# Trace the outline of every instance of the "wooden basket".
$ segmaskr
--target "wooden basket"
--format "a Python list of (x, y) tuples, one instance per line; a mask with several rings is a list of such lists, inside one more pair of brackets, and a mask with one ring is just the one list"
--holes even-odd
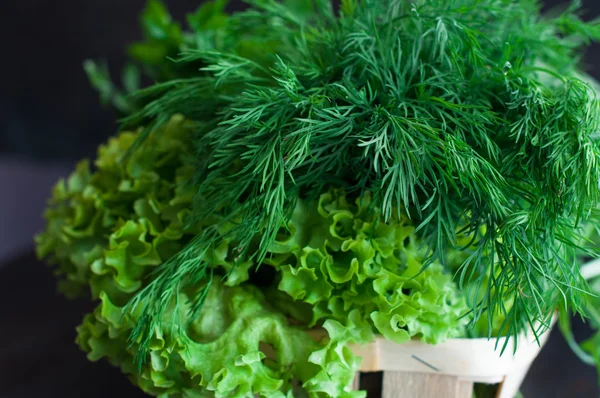
[[(497, 339), (478, 338), (474, 339), (451, 339), (443, 343), (432, 345), (416, 341), (399, 344), (380, 338), (369, 344), (361, 346), (356, 345), (351, 347), (354, 353), (363, 357), (360, 372), (383, 372), (382, 398), (472, 398), (473, 383), (501, 384), (496, 398), (514, 398), (530, 366), (547, 340), (550, 333), (546, 332), (537, 339), (532, 335), (519, 338), (516, 352), (514, 348), (514, 339), (510, 339), (504, 353), (500, 355), (501, 348), (505, 342), (505, 338)], [(359, 376), (355, 382), (355, 389), (359, 389)]]

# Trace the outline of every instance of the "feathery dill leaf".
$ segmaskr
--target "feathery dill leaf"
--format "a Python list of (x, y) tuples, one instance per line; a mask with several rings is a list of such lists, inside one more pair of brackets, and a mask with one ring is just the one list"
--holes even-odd
[[(123, 121), (131, 125), (160, 125), (176, 112), (199, 122), (194, 136), (199, 161), (193, 181), (198, 193), (188, 222), (192, 224), (217, 213), (225, 216), (214, 228), (235, 222), (229, 236), (238, 244), (240, 255), (260, 263), (300, 197), (315, 197), (331, 186), (343, 188), (352, 196), (372, 192), (374, 201), (388, 220), (404, 211), (410, 215), (429, 252), (428, 262), (445, 262), (444, 251), (457, 246), (457, 232), (468, 235), (472, 252), (458, 272), (457, 279), (478, 300), (472, 310), (475, 320), (488, 310), (491, 331), (495, 312), (506, 315), (501, 333), (514, 336), (533, 324), (548, 325), (554, 309), (562, 305), (579, 312), (587, 287), (573, 259), (582, 248), (581, 221), (598, 222), (589, 216), (599, 200), (600, 151), (596, 134), (600, 126), (599, 103), (592, 88), (578, 77), (580, 46), (600, 37), (600, 25), (583, 23), (575, 6), (553, 19), (541, 18), (538, 1), (490, 0), (344, 1), (338, 16), (328, 0), (277, 2), (270, 0), (252, 0), (248, 10), (231, 16), (208, 36), (199, 31), (203, 24), (192, 24), (194, 31), (181, 33), (188, 41), (169, 65), (179, 65), (180, 75), (136, 94), (146, 98), (145, 105)], [(187, 284), (209, 276), (207, 255), (219, 235), (207, 229), (182, 252), (158, 268), (153, 280), (129, 305), (144, 312), (131, 340), (140, 344), (142, 357), (149, 332), (161, 320), (163, 307)], [(196, 312), (202, 306), (202, 294), (193, 305)], [(304, 13), (294, 13), (294, 6), (303, 6)]]

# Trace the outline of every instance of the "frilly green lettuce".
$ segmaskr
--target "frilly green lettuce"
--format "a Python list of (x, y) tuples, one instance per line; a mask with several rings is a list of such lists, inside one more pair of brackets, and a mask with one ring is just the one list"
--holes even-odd
[(192, 196), (189, 188), (179, 183), (186, 180), (193, 168), (183, 161), (190, 152), (188, 123), (180, 117), (174, 117), (157, 142), (150, 142), (140, 150), (133, 152), (126, 162), (121, 162), (136, 139), (138, 133), (124, 132), (99, 148), (93, 174), (87, 161), (82, 161), (68, 179), (59, 181), (56, 185), (46, 213), (47, 226), (45, 231), (36, 237), (38, 255), (56, 265), (56, 272), (61, 278), (59, 288), (70, 297), (84, 294), (89, 284), (93, 299), (106, 291), (112, 299), (122, 303), (141, 287), (141, 281), (148, 271), (180, 250), (193, 235), (193, 230), (184, 228), (184, 218)]
[(468, 312), (464, 298), (441, 266), (434, 264), (423, 270), (424, 254), (414, 236), (414, 229), (407, 218), (383, 223), (377, 210), (373, 208), (368, 195), (350, 204), (344, 192), (332, 190), (313, 202), (300, 202), (287, 228), (287, 234), (275, 244), (272, 250), (276, 266), (282, 272), (278, 288), (297, 300), (313, 305), (312, 326), (330, 318), (343, 323), (353, 311), (360, 316), (365, 335), (360, 341), (368, 341), (372, 331), (398, 343), (417, 337), (428, 343), (435, 343), (460, 335), (467, 320), (461, 316)]
[[(359, 397), (365, 395), (349, 388), (361, 361), (350, 351), (349, 344), (368, 343), (378, 334), (399, 344), (415, 337), (432, 344), (463, 333), (468, 307), (450, 276), (436, 263), (422, 270), (424, 255), (408, 217), (384, 222), (366, 194), (359, 201), (334, 188), (315, 199), (300, 199), (290, 222), (282, 227), (262, 267), (272, 270), (270, 279), (256, 281), (258, 264), (241, 256), (236, 243), (229, 239), (226, 223), (221, 226), (222, 241), (207, 254), (215, 276), (200, 316), (191, 320), (187, 300), (205, 285), (189, 285), (173, 303), (161, 325), (153, 329), (148, 360), (138, 369), (134, 357), (139, 341), (128, 341), (141, 313), (124, 305), (152, 279), (152, 270), (178, 252), (206, 226), (222, 215), (214, 214), (211, 219), (190, 221), (187, 217), (194, 193), (193, 188), (183, 184), (194, 170), (190, 160), (189, 123), (179, 116), (173, 118), (162, 134), (157, 134), (141, 148), (132, 148), (139, 132), (124, 132), (100, 148), (93, 172), (88, 162), (81, 162), (70, 177), (56, 185), (46, 216), (47, 229), (37, 237), (38, 255), (50, 259), (61, 278), (61, 289), (69, 295), (80, 295), (88, 291), (100, 303), (94, 313), (87, 315), (78, 330), (78, 342), (92, 360), (105, 358), (118, 367), (146, 392), (161, 397)], [(324, 338), (317, 339), (309, 329), (322, 330)], [(173, 325), (188, 325), (185, 330), (174, 330)]]
[[(228, 287), (217, 280), (212, 284), (200, 317), (191, 321), (185, 337), (175, 338), (168, 327), (154, 331), (149, 360), (139, 372), (134, 364), (135, 347), (129, 345), (127, 340), (139, 314), (123, 313), (123, 309), (113, 304), (106, 294), (101, 294), (101, 303), (93, 314), (88, 315), (78, 330), (78, 343), (87, 352), (90, 360), (108, 359), (130, 376), (133, 382), (152, 395), (168, 397), (270, 397), (274, 398), (298, 396), (361, 397), (364, 393), (349, 390), (359, 362), (339, 340), (345, 340), (350, 330), (335, 322), (325, 323), (331, 337), (320, 342), (304, 330), (289, 325), (285, 315), (270, 309), (259, 289), (251, 285)], [(178, 314), (166, 311), (171, 316), (186, 317), (185, 312)], [(180, 300), (187, 300), (183, 292)], [(164, 319), (167, 326), (172, 319)]]

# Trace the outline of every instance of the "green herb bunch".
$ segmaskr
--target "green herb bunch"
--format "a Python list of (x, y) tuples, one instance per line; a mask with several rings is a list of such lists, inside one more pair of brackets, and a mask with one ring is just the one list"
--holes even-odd
[[(279, 315), (285, 314), (305, 327), (324, 326), (329, 336), (316, 352), (292, 354), (298, 361), (319, 366), (322, 376), (279, 374), (278, 392), (298, 376), (308, 393), (342, 396), (358, 363), (327, 354), (352, 342), (366, 342), (376, 333), (398, 342), (417, 337), (432, 343), (476, 329), (478, 334), (516, 336), (532, 327), (537, 334), (547, 328), (557, 307), (582, 313), (589, 300), (587, 284), (579, 271), (578, 255), (594, 255), (587, 242), (587, 229), (598, 227), (600, 107), (594, 89), (580, 76), (581, 47), (600, 38), (600, 23), (583, 23), (578, 2), (553, 17), (542, 17), (536, 0), (343, 0), (338, 10), (328, 0), (252, 0), (247, 10), (227, 16), (224, 1), (207, 3), (188, 16), (188, 30), (173, 21), (162, 3), (152, 0), (141, 17), (146, 41), (132, 45), (130, 54), (138, 66), (125, 69), (124, 92), (111, 83), (102, 67), (87, 63), (93, 85), (124, 114), (122, 127), (140, 130), (120, 158), (110, 155), (118, 173), (137, 173), (136, 157), (163, 151), (182, 161), (164, 177), (174, 186), (152, 185), (143, 205), (121, 192), (120, 177), (111, 177), (112, 202), (92, 188), (99, 178), (82, 169), (67, 186), (79, 199), (59, 187), (55, 206), (48, 212), (49, 226), (39, 243), (42, 255), (53, 254), (72, 285), (91, 283), (95, 298), (112, 289), (98, 281), (101, 274), (113, 284), (120, 273), (106, 255), (135, 235), (150, 254), (158, 228), (142, 213), (150, 209), (178, 226), (167, 233), (168, 249), (149, 261), (145, 251), (129, 280), (118, 285), (120, 316), (129, 316), (126, 326), (117, 325), (119, 350), (137, 358), (141, 370), (190, 342), (193, 326), (219, 309), (212, 291), (226, 292), (224, 286), (252, 290), (258, 304)], [(185, 117), (186, 149), (162, 144), (176, 115)], [(173, 379), (176, 386), (195, 385), (225, 394), (207, 375), (197, 384), (192, 374)], [(122, 228), (133, 220), (139, 228), (115, 238), (115, 227)], [(177, 211), (159, 205), (162, 191), (177, 204)], [(155, 84), (139, 90), (140, 72), (155, 80)], [(337, 390), (325, 391), (317, 381), (334, 378)], [(170, 335), (167, 355), (156, 337)], [(239, 356), (256, 355), (237, 346)], [(150, 175), (161, 163), (148, 162)]]
[[(598, 24), (581, 22), (575, 5), (554, 19), (541, 18), (537, 1), (464, 0), (416, 1), (345, 1), (337, 14), (328, 1), (308, 2), (311, 12), (295, 13), (293, 6), (269, 1), (251, 1), (251, 8), (224, 20), (218, 31), (229, 45), (207, 48), (183, 45), (173, 63), (201, 65), (200, 70), (137, 92), (133, 97), (146, 104), (123, 120), (125, 124), (151, 126), (146, 132), (163, 124), (175, 112), (199, 122), (193, 136), (198, 160), (191, 182), (197, 193), (191, 212), (191, 222), (221, 210), (227, 215), (221, 222), (240, 221), (228, 233), (243, 254), (249, 253), (257, 265), (264, 261), (280, 227), (288, 221), (300, 197), (314, 198), (334, 186), (358, 198), (372, 191), (372, 202), (381, 209), (385, 222), (405, 211), (428, 253), (424, 266), (436, 262), (446, 265), (445, 252), (463, 247), (474, 249), (456, 273), (461, 286), (471, 287), (474, 320), (486, 311), (505, 314), (504, 332), (512, 336), (535, 324), (547, 325), (555, 308), (562, 304), (577, 311), (587, 288), (573, 260), (584, 239), (579, 226), (582, 221), (597, 222), (592, 214), (598, 200), (598, 101), (589, 85), (577, 77), (580, 46), (600, 36)], [(204, 231), (184, 250), (161, 266), (154, 280), (132, 301), (132, 307), (142, 306), (146, 316), (133, 337), (146, 336), (181, 285), (207, 272), (206, 252), (220, 241), (215, 227)], [(462, 246), (457, 234), (470, 237)], [(202, 294), (192, 307), (200, 310)], [(508, 299), (514, 304), (508, 309), (503, 305)]]

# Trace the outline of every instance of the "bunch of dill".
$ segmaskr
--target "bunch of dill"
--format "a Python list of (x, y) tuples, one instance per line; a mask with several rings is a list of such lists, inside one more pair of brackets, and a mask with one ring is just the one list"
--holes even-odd
[[(581, 21), (577, 3), (550, 20), (540, 17), (540, 5), (535, 0), (344, 0), (339, 11), (327, 0), (277, 2), (270, 0), (252, 0), (249, 9), (225, 18), (222, 1), (203, 9), (205, 20), (220, 22), (216, 28), (192, 24), (191, 32), (176, 31), (177, 52), (166, 64), (181, 72), (133, 94), (129, 100), (141, 105), (123, 121), (125, 125), (146, 125), (149, 132), (179, 113), (195, 121), (196, 171), (192, 181), (197, 193), (189, 224), (218, 212), (225, 217), (198, 235), (186, 249), (158, 268), (151, 282), (129, 305), (144, 312), (132, 338), (144, 350), (152, 330), (161, 320), (162, 312), (185, 285), (211, 277), (206, 255), (221, 236), (216, 231), (226, 223), (235, 223), (228, 237), (237, 242), (240, 258), (252, 258), (258, 266), (300, 197), (315, 197), (330, 187), (338, 187), (357, 197), (371, 191), (374, 203), (389, 220), (404, 211), (411, 217), (428, 250), (428, 262), (445, 262), (444, 252), (458, 245), (457, 234), (469, 236), (470, 255), (457, 273), (457, 280), (477, 299), (471, 313), (476, 321), (484, 311), (506, 317), (501, 333), (512, 336), (533, 325), (547, 326), (556, 307), (565, 306), (578, 312), (587, 288), (574, 258), (585, 242), (579, 225), (599, 222), (595, 210), (599, 199), (600, 151), (597, 134), (600, 122), (599, 104), (591, 87), (577, 76), (582, 46), (600, 37), (600, 24)], [(205, 293), (199, 293), (192, 310), (200, 311)]]

